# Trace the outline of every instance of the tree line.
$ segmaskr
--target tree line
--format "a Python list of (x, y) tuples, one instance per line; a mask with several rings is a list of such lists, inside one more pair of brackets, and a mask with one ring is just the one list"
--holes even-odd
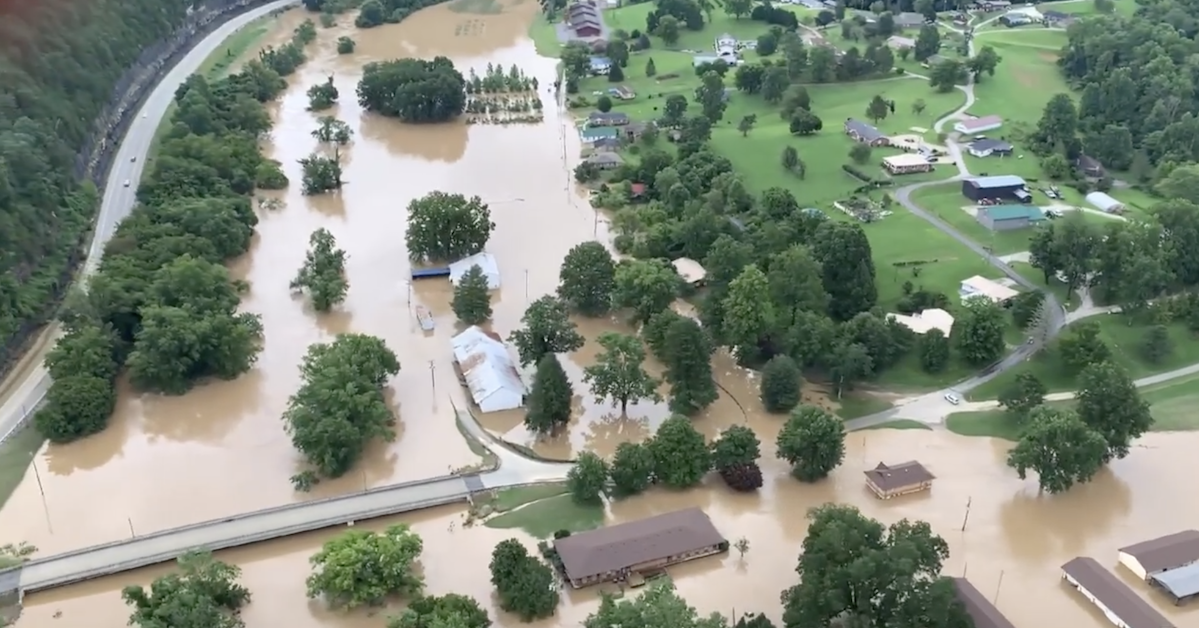
[(90, 156), (92, 134), (98, 118), (105, 112), (121, 79), (147, 49), (168, 38), (187, 21), (192, 2), (183, 0), (135, 0), (131, 2), (100, 1), (83, 4), (55, 1), (5, 10), (0, 25), (0, 182), (0, 312), (0, 371), (6, 370), (30, 335), (50, 319), (69, 285), (72, 273), (85, 254), (82, 243), (101, 200), (93, 184), (79, 180), (79, 165)]
[[(272, 125), (263, 103), (273, 100), (287, 85), (281, 74), (261, 59), (249, 61), (241, 72), (213, 81), (193, 74), (175, 91), (171, 130), (161, 142), (155, 163), (137, 190), (138, 205), (119, 225), (86, 289), (72, 294), (62, 314), (64, 334), (45, 358), (53, 383), (35, 419), (39, 431), (54, 442), (68, 442), (103, 430), (116, 403), (115, 378), (124, 367), (137, 389), (179, 395), (206, 378), (232, 379), (252, 368), (260, 348), (263, 328), (257, 315), (236, 310), (246, 284), (231, 279), (223, 263), (247, 251), (257, 222), (250, 196), (260, 179), (282, 177), (277, 164), (262, 157), (257, 141)], [(306, 37), (301, 26), (292, 43)]]
[[(809, 526), (796, 567), (798, 583), (781, 591), (784, 628), (824, 625), (918, 625), (930, 628), (969, 628), (973, 625), (956, 593), (952, 579), (940, 573), (949, 555), (948, 545), (926, 522), (903, 519), (888, 526), (865, 516), (852, 506), (829, 504), (808, 511)], [(424, 550), (423, 539), (403, 523), (378, 531), (351, 530), (334, 537), (309, 559), (313, 569), (306, 581), (308, 595), (333, 609), (377, 608), (402, 599), (405, 609), (386, 618), (386, 628), (489, 628), (493, 623), (486, 609), (475, 598), (460, 594), (428, 595), (417, 564)], [(158, 628), (167, 616), (172, 628), (245, 628), (240, 612), (251, 600), (251, 592), (239, 582), (241, 570), (198, 550), (179, 558), (177, 571), (155, 578), (150, 587), (128, 586), (121, 596), (132, 610), (129, 623), (143, 628)], [(581, 622), (585, 628), (632, 626), (650, 628), (774, 628), (773, 622), (762, 613), (746, 613), (735, 620), (715, 612), (701, 617), (667, 578), (653, 580), (639, 595), (603, 596), (599, 607)], [(548, 541), (540, 543), (540, 558), (517, 539), (507, 539), (494, 546), (488, 566), (498, 607), (528, 622), (553, 616), (560, 601), (561, 575), (554, 570), (556, 555)], [(749, 549), (749, 541), (741, 538), (735, 545), (742, 554)], [(564, 529), (555, 538), (571, 535)]]

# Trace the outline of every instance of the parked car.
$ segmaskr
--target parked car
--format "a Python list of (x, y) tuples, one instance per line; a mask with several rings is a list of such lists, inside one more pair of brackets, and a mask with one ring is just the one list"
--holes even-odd
[(954, 405), (959, 405), (961, 400), (956, 394), (952, 393), (947, 393), (944, 397), (945, 400)]

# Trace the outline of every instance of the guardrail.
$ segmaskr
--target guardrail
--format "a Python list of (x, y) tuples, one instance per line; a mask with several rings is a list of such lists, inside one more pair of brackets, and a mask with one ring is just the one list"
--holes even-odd
[(20, 409), (21, 414), (20, 418), (5, 431), (0, 434), (0, 444), (4, 443), (11, 437), (27, 426), (32, 420), (45, 401), (48, 390), (48, 378), (39, 386), (41, 389), (37, 394), (36, 398), (30, 402), (30, 405), (22, 405)]

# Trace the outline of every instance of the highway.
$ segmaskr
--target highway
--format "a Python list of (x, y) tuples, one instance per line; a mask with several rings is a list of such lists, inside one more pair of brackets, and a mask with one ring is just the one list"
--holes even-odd
[[(97, 268), (105, 245), (112, 236), (116, 227), (130, 212), (135, 205), (137, 183), (142, 176), (145, 160), (160, 120), (164, 117), (178, 87), (187, 77), (196, 72), (207, 57), (238, 29), (270, 12), (298, 3), (298, 0), (279, 0), (233, 17), (196, 44), (190, 52), (165, 74), (141, 107), (118, 148), (104, 187), (104, 194), (83, 271), (84, 280)], [(10, 386), (11, 392), (0, 407), (0, 443), (7, 438), (41, 402), (50, 386), (50, 378), (43, 364), (44, 356), (59, 333), (56, 324), (44, 330), (50, 341), (38, 343), (34, 359), (23, 360), (29, 365), (23, 373), (13, 373), (12, 378), (21, 378), (19, 382)]]

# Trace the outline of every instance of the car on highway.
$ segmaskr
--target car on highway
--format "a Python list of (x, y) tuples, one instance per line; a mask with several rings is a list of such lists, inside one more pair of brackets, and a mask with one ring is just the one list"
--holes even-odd
[(130, 187), (130, 179), (129, 181), (128, 179), (124, 181), (124, 187)]
[(133, 156), (130, 160), (131, 163), (135, 163), (137, 160), (137, 156)]

